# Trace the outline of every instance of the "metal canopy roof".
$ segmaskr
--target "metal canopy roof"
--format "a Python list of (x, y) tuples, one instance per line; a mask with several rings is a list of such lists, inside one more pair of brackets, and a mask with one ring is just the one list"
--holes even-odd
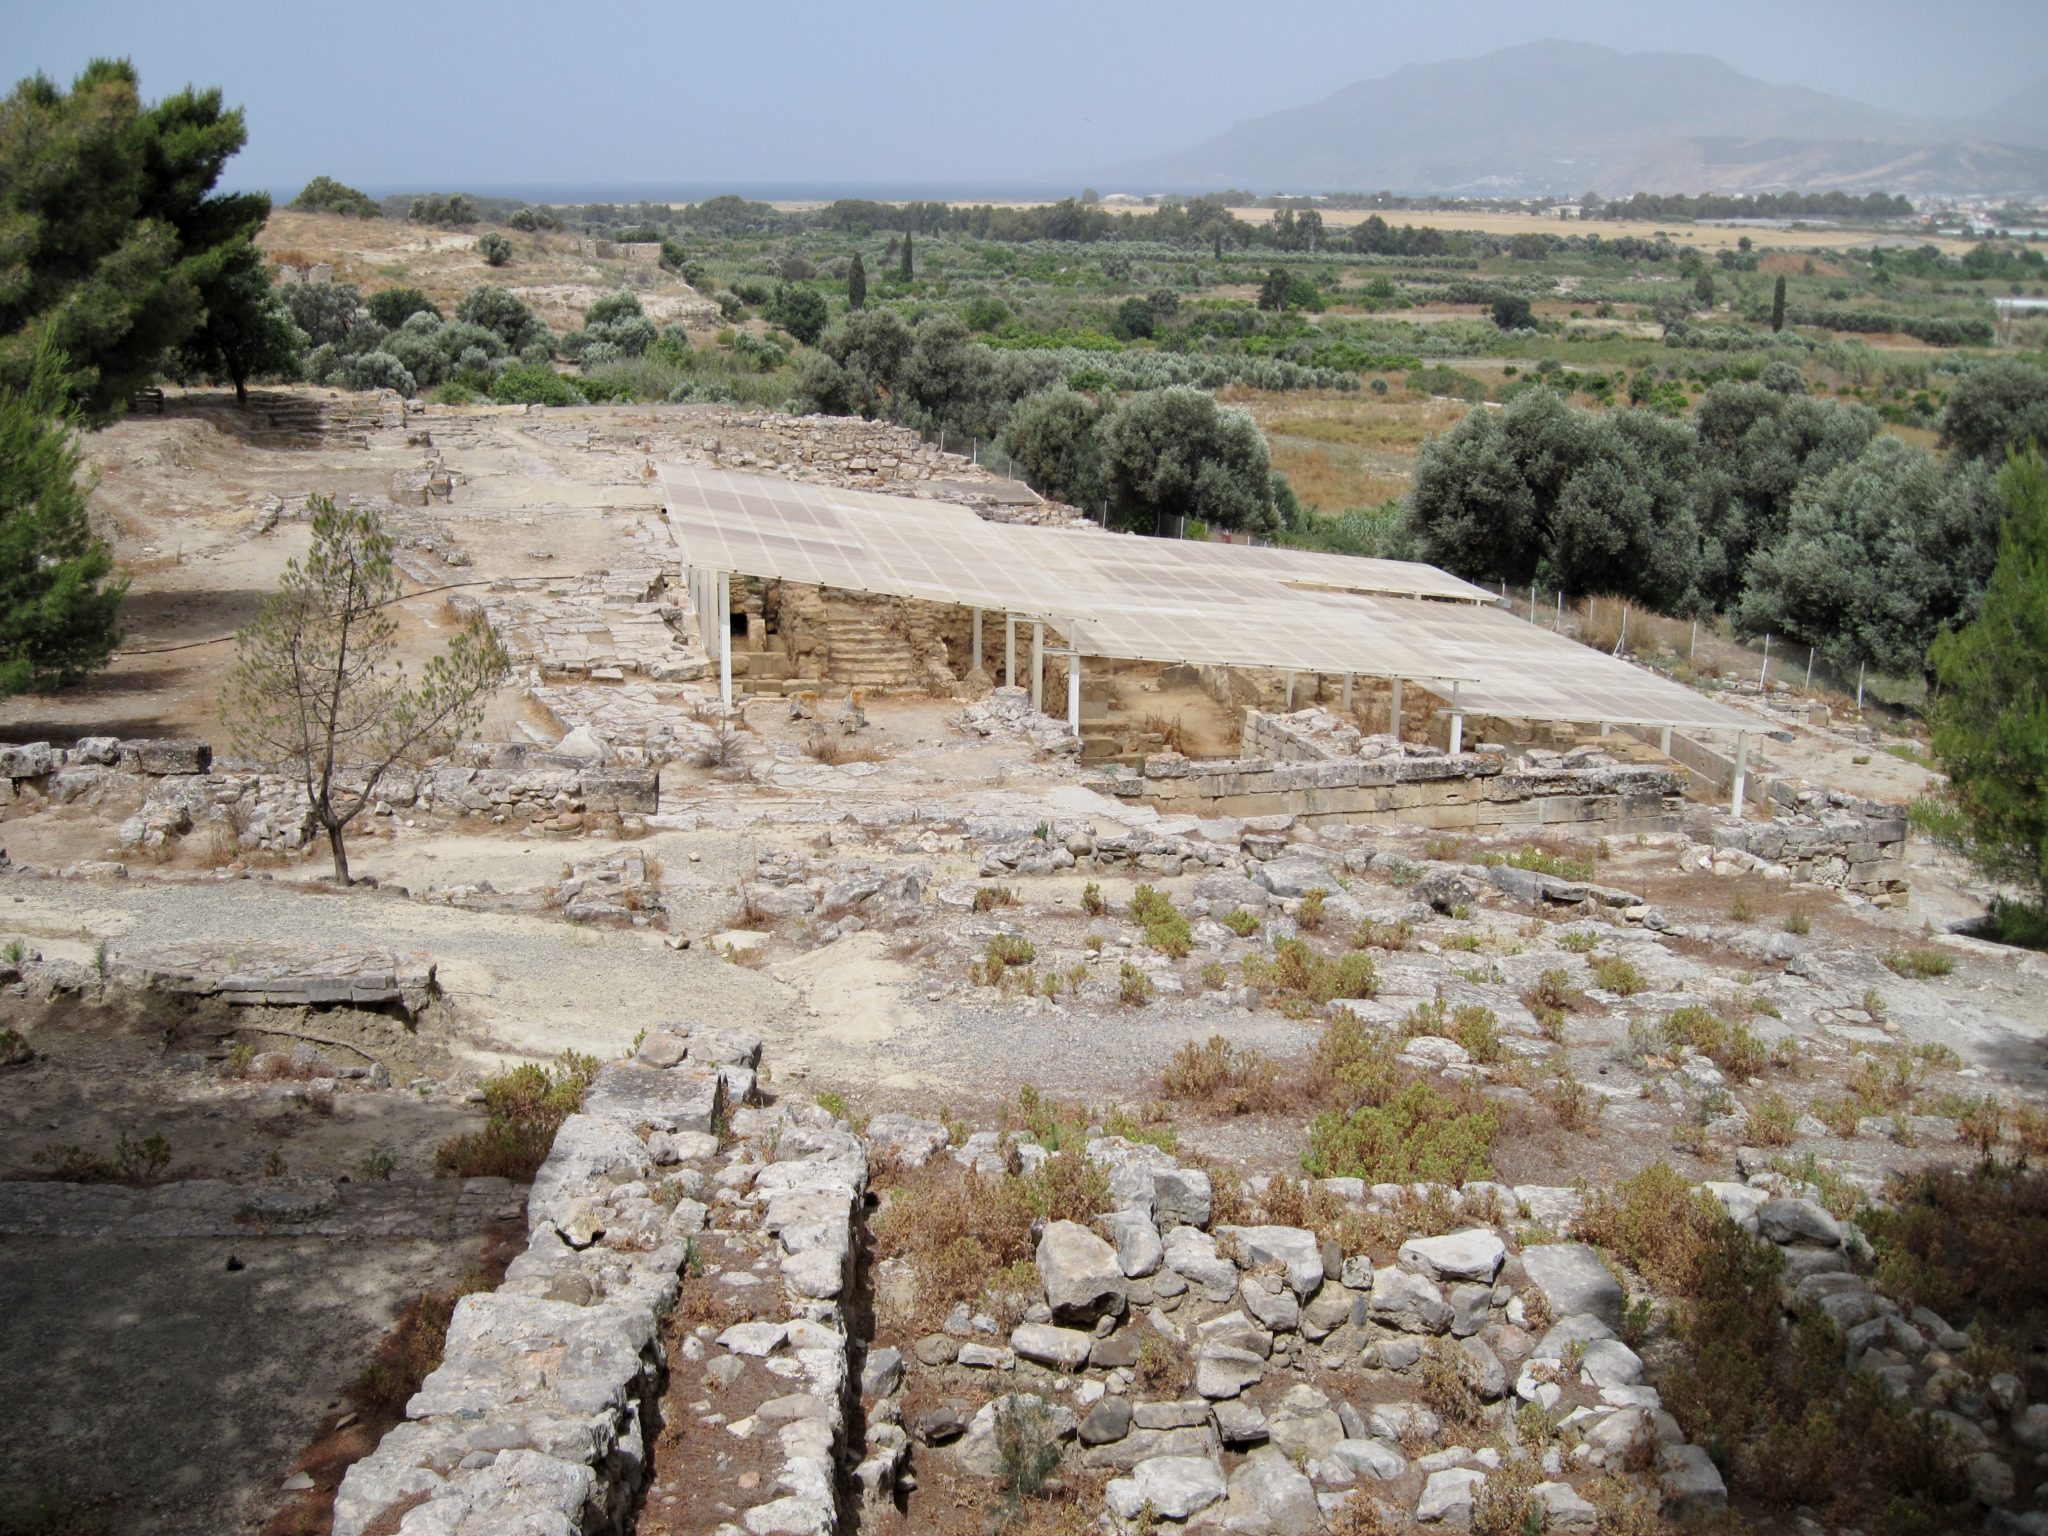
[(1512, 617), (1495, 606), (1493, 594), (1428, 565), (1290, 550), (991, 523), (956, 505), (670, 463), (661, 467), (671, 531), (692, 568), (981, 608), (1050, 621), (1083, 656), (1412, 679), (1448, 698), (1455, 684), (1463, 710), (1537, 719), (1748, 730), (1755, 723), (1670, 681)]

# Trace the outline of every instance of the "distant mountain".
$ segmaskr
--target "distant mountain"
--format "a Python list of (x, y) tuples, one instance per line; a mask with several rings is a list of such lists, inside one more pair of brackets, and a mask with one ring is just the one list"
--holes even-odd
[(1504, 49), (1471, 59), (1410, 66), (1339, 90), (1317, 103), (1246, 121), (1202, 145), (1109, 168), (1097, 183), (1131, 190), (1392, 191), (1452, 195), (1574, 195), (1593, 189), (1613, 198), (1637, 191), (1859, 190), (2032, 193), (2048, 190), (2048, 83), (1968, 122), (1913, 116), (1800, 87), (1768, 84), (1703, 55), (1625, 54), (1593, 44), (1551, 41)]
[(1974, 120), (1978, 132), (1988, 137), (2036, 147), (2048, 147), (2048, 77), (2043, 77), (2031, 86), (2008, 98)]

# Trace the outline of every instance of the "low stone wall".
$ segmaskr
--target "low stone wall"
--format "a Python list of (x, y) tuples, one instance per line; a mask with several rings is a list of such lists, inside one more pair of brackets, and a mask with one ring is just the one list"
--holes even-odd
[[(240, 765), (213, 768), (211, 748), (199, 741), (121, 741), (86, 739), (66, 750), (43, 743), (0, 747), (0, 806), (49, 803), (136, 807), (118, 828), (121, 845), (150, 851), (206, 827), (224, 828), (232, 850), (287, 852), (303, 847), (315, 834), (299, 779)], [(659, 768), (650, 764), (605, 764), (547, 753), (505, 749), (487, 767), (449, 764), (421, 771), (393, 771), (380, 782), (374, 814), (479, 817), (547, 830), (579, 831), (589, 816), (641, 817), (657, 809)]]
[(1617, 766), (1588, 769), (1510, 769), (1499, 756), (1467, 754), (1301, 762), (1259, 758), (1213, 761), (1152, 757), (1141, 774), (1120, 774), (1096, 785), (1107, 794), (1146, 801), (1168, 814), (1247, 817), (1290, 814), (1312, 822), (1330, 820), (1488, 833), (1579, 827), (1598, 834), (1675, 830), (1680, 819), (1680, 780), (1673, 771), (1650, 767)]
[(1804, 798), (1793, 798), (1799, 809), (1768, 822), (1716, 823), (1708, 833), (1711, 844), (1790, 869), (1795, 879), (1879, 898), (1907, 892), (1906, 846), (1908, 825), (1903, 808), (1841, 794), (1806, 791)]

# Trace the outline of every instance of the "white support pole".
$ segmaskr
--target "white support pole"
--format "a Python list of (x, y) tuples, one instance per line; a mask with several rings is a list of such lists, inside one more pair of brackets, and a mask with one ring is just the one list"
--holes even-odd
[(1809, 650), (1809, 659), (1806, 667), (1804, 689), (1809, 692), (1811, 688), (1811, 679), (1815, 655), (1815, 648), (1810, 645)]
[(1611, 735), (1612, 731), (1611, 723), (1606, 721), (1600, 721), (1598, 734), (1603, 738)]
[(729, 710), (733, 701), (730, 608), (730, 574), (721, 572), (718, 576), (715, 621), (719, 631), (720, 688), (722, 702)]
[(1081, 734), (1081, 659), (1079, 651), (1070, 649), (1068, 653), (1067, 704), (1067, 719), (1070, 732), (1077, 740)]
[(1462, 750), (1463, 718), (1459, 698), (1460, 684), (1455, 680), (1452, 685), (1449, 750), (1452, 755), (1458, 755)]
[(1732, 793), (1732, 816), (1738, 821), (1742, 818), (1746, 788), (1748, 741), (1748, 732), (1739, 732)]
[(1864, 689), (1865, 663), (1859, 662), (1856, 703), (1859, 714), (1863, 711), (1864, 703)]
[(1016, 686), (1016, 619), (1013, 613), (1005, 613), (1005, 687), (1012, 687)]
[(1768, 669), (1772, 637), (1767, 631), (1762, 664), (1760, 671), (1760, 695), (1767, 696), (1768, 692)]
[(1290, 713), (1295, 709), (1295, 673), (1291, 670), (1284, 670), (1286, 693), (1286, 708)]
[(1530, 588), (1530, 621), (1533, 626), (1537, 621), (1537, 588), (1533, 581)]
[(980, 671), (982, 664), (983, 617), (981, 608), (975, 607), (972, 611), (972, 670)]
[(1669, 724), (1662, 728), (1660, 735), (1660, 752), (1667, 757), (1671, 756), (1673, 737), (1673, 729)]
[(1397, 741), (1401, 738), (1402, 730), (1403, 681), (1399, 676), (1391, 679), (1391, 691), (1389, 732)]
[(1043, 621), (1034, 619), (1032, 623), (1031, 650), (1031, 679), (1030, 700), (1033, 711), (1042, 711), (1044, 675), (1043, 658)]
[(1698, 620), (1696, 615), (1692, 621), (1691, 636), (1688, 653), (1689, 660), (1696, 656), (1698, 628)]
[(1553, 628), (1561, 631), (1562, 618), (1563, 596), (1561, 587), (1556, 594), (1556, 617)]
[(1342, 708), (1347, 712), (1351, 710), (1353, 706), (1354, 678), (1352, 674), (1347, 673), (1344, 678), (1342, 693)]

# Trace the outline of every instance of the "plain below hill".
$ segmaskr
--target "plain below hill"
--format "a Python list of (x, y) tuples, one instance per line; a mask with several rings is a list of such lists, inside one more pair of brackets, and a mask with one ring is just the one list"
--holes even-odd
[(1626, 54), (1594, 44), (1551, 41), (1504, 49), (1475, 58), (1407, 66), (1384, 77), (1350, 85), (1312, 104), (1245, 121), (1206, 143), (1110, 168), (1098, 183), (1123, 188), (1199, 191), (1238, 187), (1299, 192), (1376, 190), (1477, 196), (1628, 194), (1638, 190), (1752, 192), (1789, 189), (2032, 195), (2048, 189), (2048, 92), (2022, 92), (1994, 113), (1966, 121), (1914, 116), (1802, 87), (1758, 81), (1704, 54)]

